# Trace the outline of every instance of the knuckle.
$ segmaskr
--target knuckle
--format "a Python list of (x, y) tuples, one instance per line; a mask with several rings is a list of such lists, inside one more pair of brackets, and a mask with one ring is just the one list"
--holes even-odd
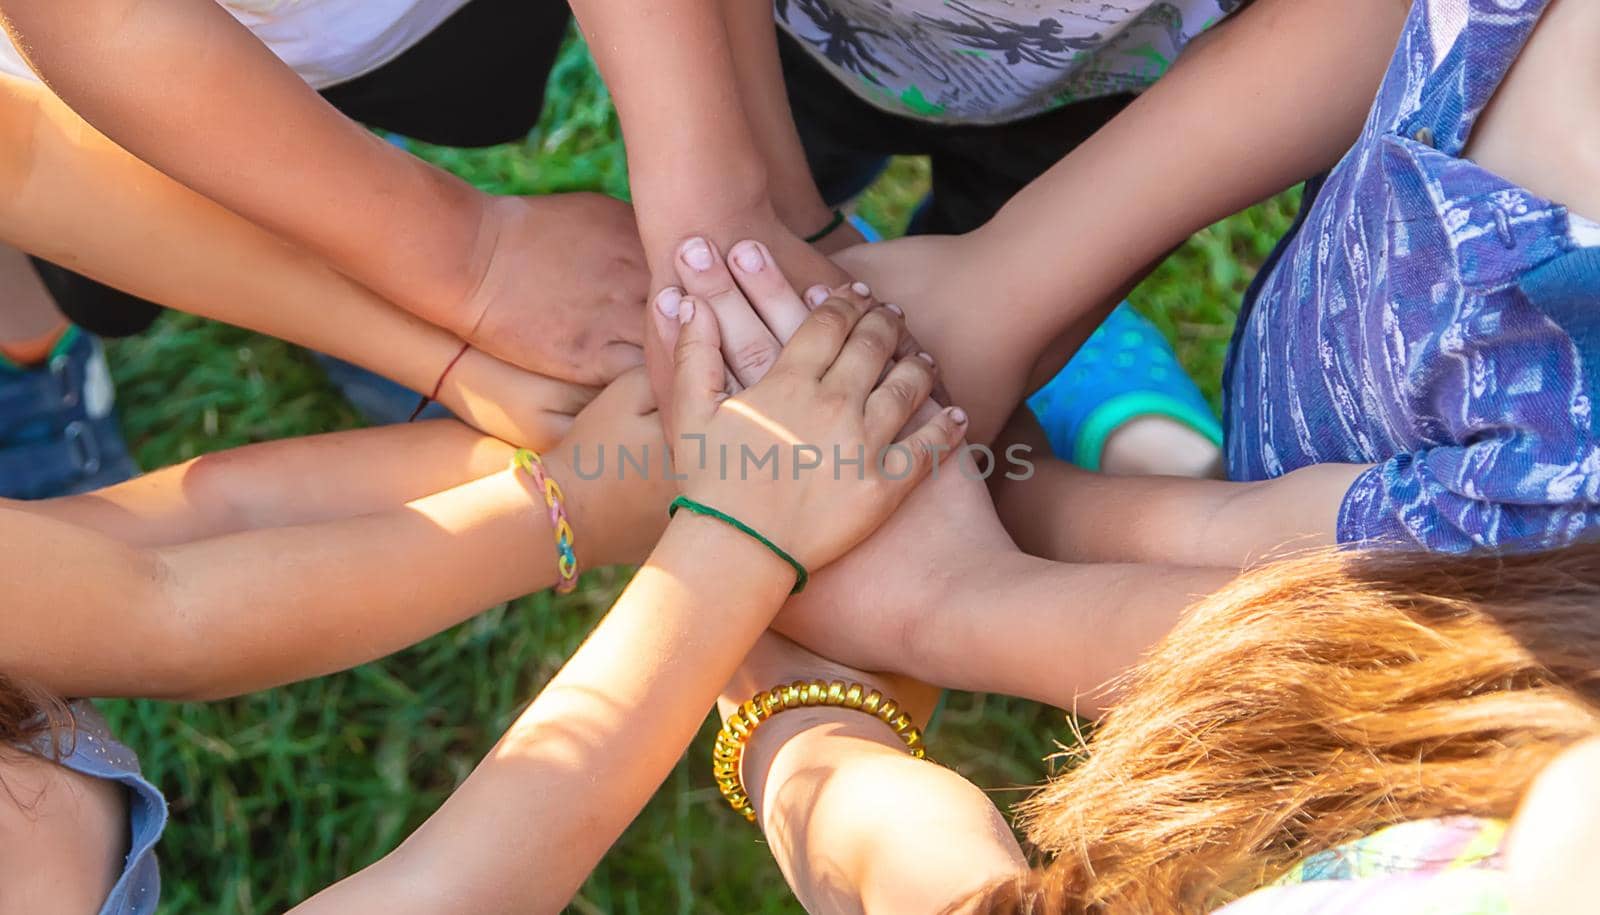
[(892, 347), (889, 340), (875, 329), (869, 329), (857, 335), (856, 345), (867, 353), (868, 355), (886, 360), (892, 355)]
[(897, 364), (898, 370), (907, 378), (909, 383), (930, 389), (934, 383), (935, 375), (933, 367), (923, 360), (915, 356), (901, 358)]
[(851, 400), (846, 392), (830, 387), (824, 387), (818, 394), (818, 403), (826, 412), (833, 413), (841, 412), (850, 406)]
[(881, 389), (885, 394), (894, 400), (908, 406), (915, 403), (921, 397), (921, 391), (913, 384), (907, 381), (898, 379), (891, 379), (884, 384)]
[(756, 341), (739, 346), (730, 356), (730, 365), (736, 373), (747, 377), (754, 374), (761, 374), (771, 367), (776, 360), (778, 353), (776, 347), (765, 341)]
[(852, 322), (852, 316), (845, 311), (836, 300), (831, 299), (811, 313), (810, 320), (823, 329), (834, 332), (842, 332), (848, 330)]

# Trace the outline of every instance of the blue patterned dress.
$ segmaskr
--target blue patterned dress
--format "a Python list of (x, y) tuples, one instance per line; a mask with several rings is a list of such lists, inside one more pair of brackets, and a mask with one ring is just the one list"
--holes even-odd
[(1540, 548), (1570, 543), (1600, 521), (1600, 460), (1592, 401), (1600, 353), (1600, 227), (1461, 157), (1474, 124), (1537, 25), (1550, 0), (1417, 0), (1360, 141), (1329, 174), (1309, 184), (1299, 221), (1263, 269), (1245, 301), (1224, 379), (1229, 477), (1242, 481), (1269, 479), (1318, 463), (1373, 464), (1345, 495), (1337, 520), (1339, 542), (1417, 546), (1450, 553), (1485, 547)]

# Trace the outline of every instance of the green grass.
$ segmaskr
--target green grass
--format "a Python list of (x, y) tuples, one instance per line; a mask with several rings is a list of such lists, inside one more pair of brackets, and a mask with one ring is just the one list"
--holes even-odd
[[(388, 660), (346, 674), (210, 706), (121, 701), (106, 704), (115, 729), (143, 755), (147, 774), (167, 791), (175, 817), (161, 848), (166, 886), (164, 911), (175, 913), (280, 911), (385, 853), (435, 809), (586, 634), (626, 581), (620, 572), (601, 569), (568, 598), (538, 595), (513, 602)], [(305, 354), (280, 342), (180, 315), (166, 315), (151, 332), (110, 346), (128, 434), (146, 468), (245, 443), (353, 427), (359, 421)], [(757, 832), (723, 808), (709, 779), (709, 723), (686, 759), (581, 891), (573, 912), (798, 913)], [(419, 147), (415, 151), (485, 189), (510, 194), (596, 189), (625, 197), (626, 175), (616, 116), (580, 45), (566, 50), (554, 76), (544, 124), (523, 144), (473, 152)], [(1213, 399), (1236, 304), (1248, 279), (1292, 215), (1292, 200), (1284, 197), (1197, 235), (1134, 294), (1134, 303), (1172, 337), (1185, 363)], [(934, 753), (1009, 803), (1045, 775), (1044, 757), (1070, 736), (1062, 713), (1012, 699), (956, 694), (932, 740)], [(859, 205), (862, 213), (890, 235), (899, 232), (927, 185), (925, 162), (900, 159)]]

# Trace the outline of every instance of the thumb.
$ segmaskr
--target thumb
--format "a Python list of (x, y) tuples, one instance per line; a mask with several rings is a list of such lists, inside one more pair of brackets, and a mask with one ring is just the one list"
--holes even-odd
[(709, 421), (719, 405), (729, 394), (721, 349), (720, 331), (713, 311), (704, 301), (686, 296), (678, 305), (678, 330), (674, 356), (673, 400), (671, 408), (675, 433), (700, 432)]

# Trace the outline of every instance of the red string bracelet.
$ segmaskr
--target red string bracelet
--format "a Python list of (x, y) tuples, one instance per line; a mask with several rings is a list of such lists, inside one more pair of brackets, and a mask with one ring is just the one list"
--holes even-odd
[(472, 346), (469, 342), (464, 342), (453, 358), (449, 361), (436, 382), (431, 393), (422, 397), (407, 421), (414, 422), (429, 404), (437, 400), (446, 377)]

